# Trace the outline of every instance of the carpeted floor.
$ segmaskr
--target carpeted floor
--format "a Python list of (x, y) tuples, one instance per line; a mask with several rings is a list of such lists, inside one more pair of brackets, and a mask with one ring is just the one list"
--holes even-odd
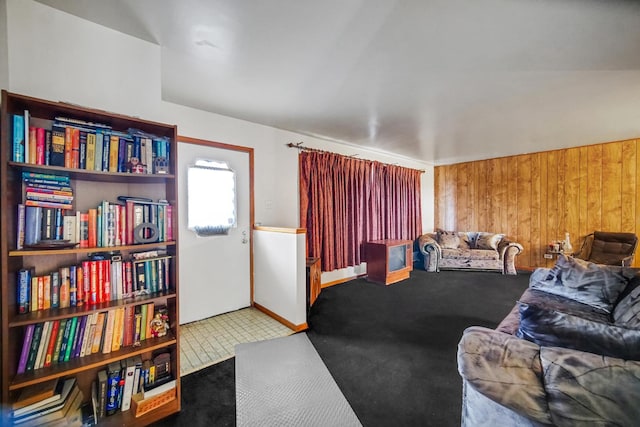
[[(528, 284), (529, 274), (521, 273), (517, 276), (503, 276), (497, 273), (448, 271), (439, 273), (430, 273), (415, 269), (410, 279), (388, 286), (378, 285), (359, 279), (324, 289), (310, 311), (308, 336), (364, 427), (399, 425), (406, 426), (460, 426), (461, 382), (456, 365), (457, 344), (465, 328), (474, 325), (495, 327), (509, 311)], [(223, 362), (182, 378), (183, 411), (155, 425), (162, 426), (235, 426), (235, 359)]]

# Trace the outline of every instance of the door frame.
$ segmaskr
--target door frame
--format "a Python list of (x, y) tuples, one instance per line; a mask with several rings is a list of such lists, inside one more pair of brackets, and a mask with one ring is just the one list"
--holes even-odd
[(243, 152), (248, 154), (249, 166), (249, 222), (250, 228), (249, 237), (250, 287), (250, 306), (254, 307), (254, 278), (253, 247), (254, 212), (254, 148), (223, 143), (215, 141), (189, 137), (178, 134), (177, 139), (178, 143), (182, 142), (233, 151)]

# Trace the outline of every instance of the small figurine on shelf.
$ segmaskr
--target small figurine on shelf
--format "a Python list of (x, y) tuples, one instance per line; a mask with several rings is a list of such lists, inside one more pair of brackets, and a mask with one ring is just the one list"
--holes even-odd
[(151, 321), (150, 324), (151, 333), (153, 337), (161, 337), (166, 335), (169, 329), (168, 316), (164, 311), (159, 310)]

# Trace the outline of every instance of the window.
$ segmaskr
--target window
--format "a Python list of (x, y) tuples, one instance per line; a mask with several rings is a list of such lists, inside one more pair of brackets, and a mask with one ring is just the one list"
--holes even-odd
[(194, 166), (189, 167), (187, 179), (188, 191), (187, 195), (188, 205), (188, 229), (192, 230), (199, 236), (227, 235), (230, 229), (236, 226), (236, 197), (235, 172), (224, 162), (205, 160), (198, 160)]

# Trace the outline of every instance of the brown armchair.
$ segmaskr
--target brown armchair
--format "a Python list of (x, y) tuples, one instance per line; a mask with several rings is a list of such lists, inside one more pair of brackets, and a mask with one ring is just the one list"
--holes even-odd
[(633, 233), (611, 232), (596, 231), (587, 235), (579, 251), (572, 255), (578, 258), (598, 264), (628, 266), (632, 264), (638, 240), (637, 236)]

